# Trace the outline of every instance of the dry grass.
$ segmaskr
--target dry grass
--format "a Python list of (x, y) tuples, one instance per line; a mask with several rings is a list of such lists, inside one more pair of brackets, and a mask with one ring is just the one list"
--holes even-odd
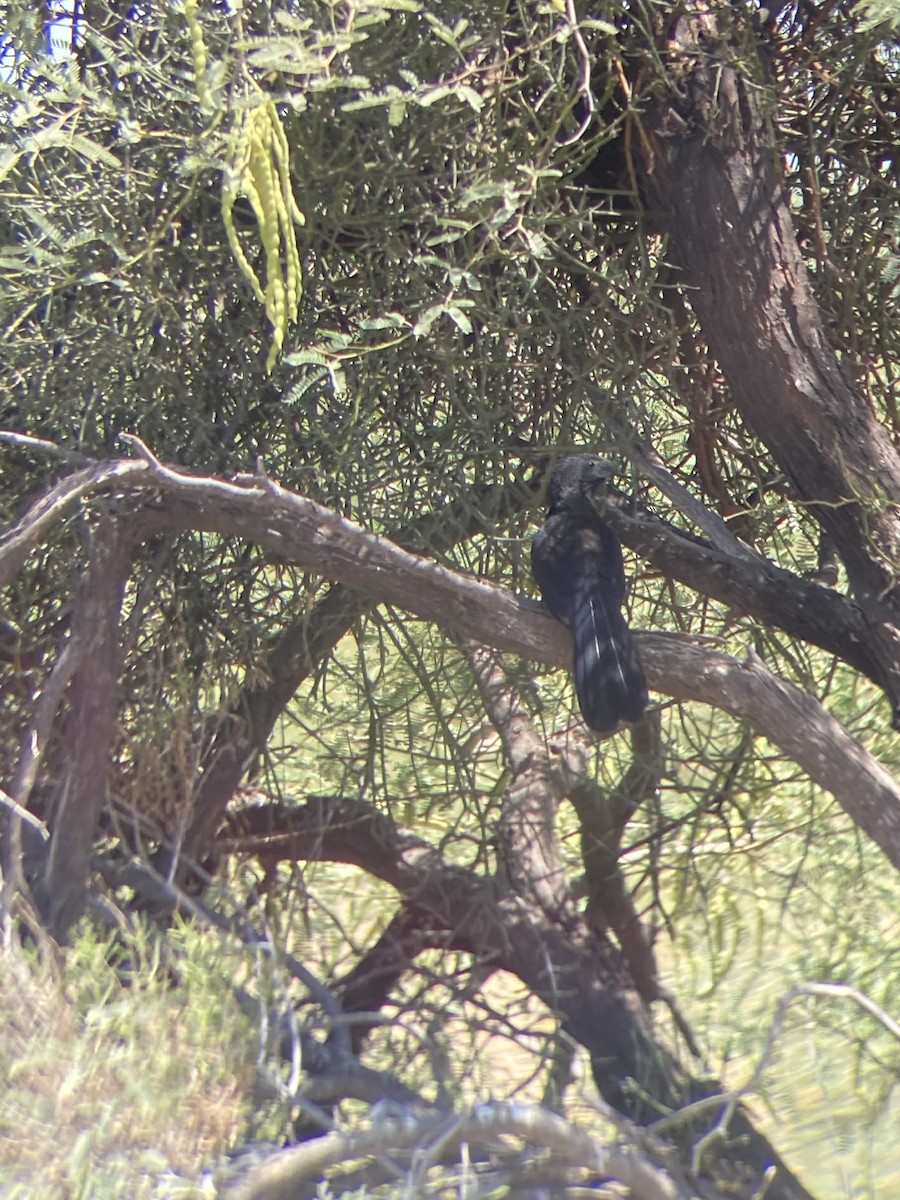
[(64, 984), (42, 965), (20, 954), (5, 954), (0, 972), (0, 1094), (0, 1192), (9, 1200), (72, 1200), (121, 1197), (137, 1198), (195, 1194), (203, 1165), (234, 1144), (244, 1126), (252, 1078), (252, 1039), (226, 988), (200, 963), (188, 958), (176, 989), (160, 966), (140, 946), (134, 971), (125, 979), (106, 964), (106, 948), (84, 937), (68, 954)]

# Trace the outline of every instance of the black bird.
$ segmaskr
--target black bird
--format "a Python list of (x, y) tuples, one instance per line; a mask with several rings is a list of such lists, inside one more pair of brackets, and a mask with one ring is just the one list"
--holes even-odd
[(634, 639), (620, 610), (625, 598), (626, 586), (621, 546), (615, 534), (599, 517), (592, 498), (599, 485), (607, 483), (614, 470), (611, 462), (589, 455), (575, 455), (560, 460), (549, 483), (549, 516), (532, 542), (532, 571), (545, 602), (556, 617), (572, 629), (574, 644), (574, 672), (576, 692), (585, 723), (597, 732), (610, 732), (622, 722), (638, 722), (648, 702), (647, 686)]

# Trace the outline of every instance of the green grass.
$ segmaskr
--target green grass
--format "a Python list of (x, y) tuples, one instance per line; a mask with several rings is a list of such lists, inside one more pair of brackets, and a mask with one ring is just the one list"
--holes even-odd
[(115, 972), (106, 962), (108, 948), (85, 931), (68, 953), (64, 977), (29, 955), (6, 953), (0, 972), (0, 1103), (0, 1192), (9, 1200), (105, 1200), (196, 1195), (201, 1167), (229, 1148), (245, 1126), (253, 1073), (250, 1030), (208, 958), (209, 950), (198, 938), (182, 938), (176, 989), (147, 938), (129, 938), (128, 957)]

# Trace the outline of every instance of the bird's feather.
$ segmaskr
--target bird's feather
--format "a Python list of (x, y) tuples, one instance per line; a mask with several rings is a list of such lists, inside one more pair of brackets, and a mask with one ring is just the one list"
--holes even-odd
[(609, 474), (609, 464), (586, 455), (564, 459), (555, 470), (549, 491), (550, 514), (536, 536), (532, 548), (533, 571), (544, 600), (557, 618), (569, 626), (573, 632), (575, 685), (581, 711), (588, 726), (606, 733), (622, 723), (639, 721), (648, 700), (647, 688), (634, 639), (621, 612), (626, 587), (621, 548), (615, 534), (598, 514), (592, 500), (593, 489)]
[(580, 708), (587, 724), (598, 732), (609, 732), (622, 722), (632, 723), (640, 719), (648, 699), (647, 689), (633, 639), (619, 607), (598, 589), (586, 589), (576, 598), (572, 626), (574, 646), (573, 655), (575, 686)]

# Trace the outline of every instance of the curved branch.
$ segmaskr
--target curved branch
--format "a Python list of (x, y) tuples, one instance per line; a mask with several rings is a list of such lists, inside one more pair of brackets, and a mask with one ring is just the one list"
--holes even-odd
[[(413, 554), (308, 499), (289, 492), (268, 480), (237, 483), (187, 475), (168, 468), (158, 474), (151, 463), (110, 464), (103, 487), (123, 478), (149, 492), (144, 507), (125, 510), (118, 519), (132, 523), (130, 540), (164, 531), (193, 529), (246, 538), (307, 569), (342, 583), (378, 601), (393, 604), (482, 645), (563, 668), (571, 663), (571, 634), (535, 602)], [(851, 818), (874, 840), (896, 866), (900, 867), (900, 785), (811, 695), (771, 674), (757, 658), (741, 663), (676, 635), (638, 634), (640, 651), (650, 687), (679, 699), (700, 701), (726, 710), (780, 747), (840, 803)]]
[(258, 854), (264, 857), (335, 861), (353, 864), (394, 887), (408, 903), (449, 934), (449, 945), (509, 971), (561, 1018), (564, 1028), (590, 1052), (597, 1084), (610, 1104), (639, 1122), (658, 1114), (659, 1108), (674, 1107), (686, 1098), (685, 1086), (673, 1061), (653, 1038), (647, 1016), (618, 957), (606, 940), (589, 936), (574, 913), (549, 915), (531, 895), (501, 895), (495, 881), (446, 861), (437, 847), (397, 826), (365, 801), (340, 798), (313, 798), (304, 807), (281, 808), (280, 830), (272, 834), (272, 806), (253, 806), (233, 816), (228, 835), (216, 843), (221, 851)]
[(900, 662), (885, 656), (873, 641), (873, 627), (868, 616), (858, 605), (833, 589), (801, 578), (761, 556), (733, 555), (682, 532), (658, 518), (644, 514), (633, 517), (622, 506), (609, 504), (604, 515), (622, 543), (660, 572), (729, 607), (737, 614), (747, 615), (839, 657), (882, 689), (893, 707), (900, 705)]
[[(191, 479), (193, 497), (187, 498), (172, 484), (156, 510), (143, 515), (148, 531), (181, 527), (236, 534), (261, 543), (310, 570), (318, 572), (438, 624), (477, 643), (565, 668), (571, 663), (571, 634), (539, 604), (408, 552), (307, 499), (279, 490), (273, 493), (235, 487), (203, 494), (199, 480)], [(758, 659), (744, 664), (677, 636), (638, 634), (640, 650), (650, 687), (680, 699), (696, 700), (727, 710), (780, 747), (840, 803), (851, 818), (874, 840), (896, 866), (900, 867), (900, 787), (880, 764), (811, 695), (771, 674)]]
[[(242, 779), (247, 762), (262, 751), (280, 714), (303, 682), (361, 616), (379, 603), (377, 598), (336, 582), (312, 610), (288, 624), (262, 660), (254, 663), (250, 674), (254, 681), (242, 689), (204, 756), (202, 775), (194, 799), (191, 822), (182, 842), (188, 855), (201, 851)], [(493, 523), (522, 508), (523, 498), (536, 487), (518, 478), (511, 483), (478, 487), (449, 503), (423, 515), (396, 531), (392, 538), (400, 546), (413, 552), (425, 546), (432, 555), (449, 549), (473, 532), (492, 528)]]
[(382, 1119), (369, 1128), (347, 1133), (335, 1132), (277, 1153), (251, 1169), (227, 1190), (227, 1200), (283, 1200), (296, 1194), (302, 1181), (316, 1179), (339, 1163), (361, 1158), (381, 1159), (415, 1150), (422, 1166), (432, 1165), (447, 1160), (458, 1162), (463, 1144), (490, 1149), (492, 1156), (520, 1161), (521, 1151), (498, 1151), (497, 1140), (511, 1135), (543, 1150), (562, 1172), (575, 1169), (614, 1179), (628, 1186), (635, 1200), (686, 1200), (694, 1194), (676, 1184), (672, 1177), (633, 1146), (619, 1145), (607, 1147), (552, 1112), (534, 1106), (514, 1103), (488, 1103), (458, 1115), (406, 1112), (400, 1117)]
[(63, 520), (85, 496), (98, 494), (117, 484), (122, 485), (134, 479), (139, 480), (144, 469), (143, 464), (125, 460), (115, 460), (93, 464), (67, 476), (31, 505), (23, 517), (0, 538), (0, 587), (6, 586), (22, 566), (31, 552), (52, 528)]
[(896, 867), (900, 868), (900, 785), (838, 721), (829, 715), (814, 697), (774, 675), (757, 656), (751, 654), (742, 662), (681, 640), (658, 637), (639, 643), (650, 680), (658, 673), (665, 677), (671, 694), (677, 699), (709, 702), (743, 720), (798, 763), (816, 783), (833, 795), (849, 817), (878, 845)]

